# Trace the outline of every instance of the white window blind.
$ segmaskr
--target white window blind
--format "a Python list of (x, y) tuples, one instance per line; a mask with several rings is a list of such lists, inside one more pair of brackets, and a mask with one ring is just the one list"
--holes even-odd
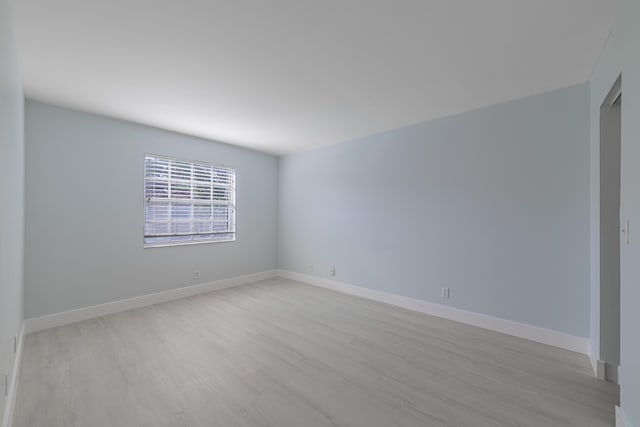
[(144, 246), (157, 246), (214, 241), (226, 241), (235, 240), (235, 172), (233, 168), (200, 162), (193, 162), (146, 154), (144, 169), (144, 201), (145, 209)]

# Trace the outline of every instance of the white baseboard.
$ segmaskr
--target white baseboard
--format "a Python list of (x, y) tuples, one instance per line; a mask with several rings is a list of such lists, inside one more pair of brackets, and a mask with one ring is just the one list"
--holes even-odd
[(596, 377), (601, 380), (605, 381), (607, 380), (606, 375), (607, 370), (606, 363), (605, 361), (598, 359), (596, 363)]
[(132, 309), (169, 301), (231, 287), (277, 277), (278, 269), (263, 272), (239, 276), (156, 293), (106, 303), (29, 319), (25, 321), (25, 333), (29, 333), (73, 323), (80, 321), (120, 312)]
[(455, 321), (522, 338), (588, 355), (590, 346), (588, 339), (556, 331), (477, 313), (425, 301), (361, 287), (286, 270), (279, 270), (278, 276), (329, 289), (385, 303)]
[(605, 362), (605, 379), (616, 384), (619, 384), (619, 365), (617, 365), (607, 362)]
[(617, 406), (615, 408), (615, 419), (616, 421), (615, 426), (618, 427), (632, 427), (632, 426), (627, 417), (624, 411), (621, 407)]
[(602, 368), (602, 364), (599, 360), (596, 352), (591, 341), (588, 342), (587, 355), (593, 370), (594, 376), (597, 378), (604, 380), (604, 369)]
[(601, 380), (605, 381), (609, 381), (618, 384), (619, 372), (619, 366), (613, 365), (609, 363), (599, 359), (591, 341), (589, 341), (588, 346), (588, 351), (587, 355), (591, 364), (595, 377)]
[(13, 369), (11, 374), (7, 396), (5, 404), (5, 409), (1, 427), (10, 427), (12, 424), (18, 385), (21, 365), (25, 332), (25, 322), (23, 322), (18, 336), (14, 363), (13, 364)]

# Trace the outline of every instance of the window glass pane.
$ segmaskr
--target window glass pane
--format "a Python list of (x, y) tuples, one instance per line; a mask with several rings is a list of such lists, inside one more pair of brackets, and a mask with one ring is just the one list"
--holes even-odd
[(171, 179), (191, 180), (192, 171), (192, 167), (190, 163), (183, 162), (171, 161), (171, 168), (170, 166), (171, 174)]
[(214, 232), (232, 231), (233, 229), (231, 226), (231, 212), (229, 207), (223, 206), (214, 206)]
[(145, 177), (168, 178), (169, 174), (169, 161), (167, 160), (147, 157), (145, 160)]
[(171, 194), (171, 198), (176, 199), (191, 199), (191, 184), (183, 182), (174, 181), (172, 179), (170, 189)]
[(197, 163), (194, 167), (194, 180), (198, 182), (205, 182), (210, 183), (212, 174), (212, 167), (205, 165), (198, 165)]
[(163, 181), (150, 179), (145, 182), (145, 198), (168, 198), (168, 181)]
[(204, 185), (195, 183), (193, 190), (193, 195), (194, 199), (199, 200), (211, 200), (212, 193), (212, 189), (210, 185)]
[(161, 235), (169, 233), (169, 223), (165, 222), (145, 222), (145, 234), (150, 235)]
[(171, 225), (171, 233), (174, 234), (190, 234), (192, 231), (192, 223), (190, 222), (172, 222)]
[(210, 222), (211, 222), (212, 216), (212, 206), (210, 205), (195, 205), (194, 208), (194, 220), (197, 221), (202, 221), (206, 220)]
[(170, 218), (170, 203), (149, 203), (145, 205), (145, 219), (148, 221), (160, 221), (167, 222)]
[(213, 226), (211, 221), (206, 221), (208, 222), (194, 222), (194, 229), (193, 231), (197, 233), (209, 233), (213, 231)]
[(171, 207), (171, 219), (175, 221), (176, 220), (189, 220), (191, 217), (191, 212), (192, 204), (174, 203)]
[(213, 190), (213, 200), (220, 201), (231, 201), (232, 193), (233, 190), (231, 188), (219, 187), (214, 187)]
[(216, 184), (222, 184), (231, 185), (232, 183), (232, 171), (229, 169), (215, 169), (213, 175), (213, 182)]

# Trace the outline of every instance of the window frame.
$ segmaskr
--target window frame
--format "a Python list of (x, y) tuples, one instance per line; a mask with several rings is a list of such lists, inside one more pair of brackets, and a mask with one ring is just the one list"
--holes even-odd
[[(236, 211), (237, 207), (237, 182), (236, 178), (237, 172), (236, 168), (231, 166), (206, 161), (194, 160), (168, 155), (163, 155), (147, 152), (143, 154), (142, 183), (142, 213), (143, 217), (142, 228), (142, 241), (144, 249), (179, 246), (235, 242), (237, 233)], [(206, 165), (215, 168), (219, 168), (228, 169), (233, 171), (233, 184), (232, 188), (233, 194), (233, 204), (227, 204), (233, 207), (233, 217), (234, 231), (221, 233), (222, 234), (232, 234), (231, 238), (182, 241), (174, 241), (154, 243), (148, 243), (145, 241), (146, 237), (146, 232), (147, 212), (146, 214), (147, 200), (145, 192), (147, 179), (146, 174), (146, 158), (152, 157), (171, 161), (189, 163), (192, 165)], [(190, 203), (194, 199), (185, 199), (185, 203)], [(204, 205), (214, 207), (214, 203)]]

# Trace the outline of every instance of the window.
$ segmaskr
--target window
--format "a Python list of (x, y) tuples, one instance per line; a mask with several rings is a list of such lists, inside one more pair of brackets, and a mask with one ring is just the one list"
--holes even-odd
[(146, 154), (144, 168), (144, 210), (145, 214), (144, 237), (145, 247), (235, 240), (235, 172), (233, 168), (205, 163), (180, 160), (150, 154)]

